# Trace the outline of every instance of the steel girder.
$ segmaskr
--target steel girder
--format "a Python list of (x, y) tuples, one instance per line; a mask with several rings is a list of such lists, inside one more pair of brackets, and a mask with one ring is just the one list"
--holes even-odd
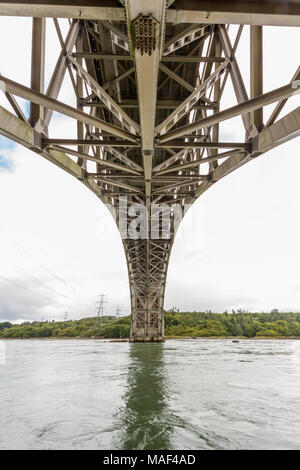
[[(210, 1), (126, 0), (121, 2), (110, 0), (62, 0), (58, 2), (0, 2), (0, 14), (33, 16), (31, 88), (0, 75), (0, 86), (14, 112), (0, 107), (0, 133), (39, 154), (80, 180), (106, 204), (113, 213), (122, 237), (128, 268), (132, 312), (131, 341), (162, 341), (164, 337), (163, 305), (168, 265), (176, 231), (185, 211), (199, 196), (217, 181), (254, 158), (300, 134), (300, 107), (280, 117), (287, 100), (300, 92), (300, 67), (296, 71), (290, 82), (268, 93), (263, 92), (263, 24), (300, 25), (300, 2), (269, 1), (265, 2), (214, 2), (214, 11), (210, 13)], [(236, 57), (236, 53), (243, 26), (239, 28), (232, 45), (228, 31), (230, 23), (251, 24), (251, 48), (249, 45), (250, 81), (249, 98)], [(45, 20), (46, 16), (53, 17), (61, 49), (48, 89), (44, 92), (45, 43)], [(77, 136), (57, 139), (51, 132), (53, 110), (77, 122)], [(219, 139), (221, 123), (239, 115), (246, 132), (240, 142), (225, 142)], [(59, 99), (60, 90), (67, 70), (71, 79), (77, 106), (69, 106)], [(229, 80), (233, 86), (237, 101), (225, 110), (222, 106), (222, 95)], [(58, 17), (70, 18), (69, 33), (63, 41)], [(18, 103), (18, 96), (30, 101), (30, 116), (25, 116)], [(264, 125), (264, 107), (273, 103), (275, 108)]]
[[(175, 0), (170, 2), (170, 7), (166, 15), (167, 21), (174, 24), (198, 24), (202, 23), (213, 24), (238, 24), (300, 26), (300, 0), (270, 0), (266, 1), (250, 0), (217, 0), (213, 1), (201, 0)], [(125, 20), (126, 12), (122, 6), (125, 0), (59, 0), (49, 2), (45, 0), (30, 1), (22, 0), (0, 1), (0, 14), (12, 16), (47, 17), (100, 20), (120, 22)]]

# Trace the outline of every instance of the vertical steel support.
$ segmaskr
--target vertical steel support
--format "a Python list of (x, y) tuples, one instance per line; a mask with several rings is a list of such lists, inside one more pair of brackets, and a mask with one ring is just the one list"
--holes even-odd
[[(44, 77), (45, 55), (45, 38), (46, 18), (32, 18), (32, 40), (31, 63), (31, 88), (36, 91), (42, 93), (44, 92)], [(44, 108), (37, 104), (30, 102), (30, 115), (29, 120), (30, 124), (34, 127), (39, 121), (44, 119)]]
[[(262, 26), (250, 26), (250, 96), (251, 99), (263, 94), (263, 31)], [(263, 128), (263, 108), (261, 108), (256, 110), (251, 113), (251, 123), (254, 124), (259, 133)]]
[(147, 245), (147, 240), (141, 240), (133, 241), (129, 239), (123, 241), (127, 262), (130, 288), (131, 306), (131, 321), (130, 342), (160, 342), (164, 341), (164, 331), (163, 308), (166, 280), (168, 264), (172, 243), (171, 239), (150, 241)]
[[(76, 74), (76, 86), (78, 99), (77, 108), (83, 111), (83, 107), (79, 100), (83, 98), (83, 80), (79, 74)], [(82, 27), (80, 27), (78, 35), (76, 42), (76, 52), (83, 52), (83, 40)], [(80, 140), (84, 139), (84, 125), (81, 121), (77, 121), (77, 138)], [(77, 163), (81, 166), (86, 167), (86, 160), (78, 159)], [(85, 153), (85, 147), (78, 144), (78, 152)], [(83, 62), (82, 58), (78, 58), (77, 61), (82, 67)]]
[[(47, 96), (48, 96), (57, 100), (60, 90), (65, 74), (67, 67), (66, 56), (70, 54), (76, 42), (79, 30), (79, 24), (77, 20), (73, 20), (66, 38), (65, 45), (62, 50), (59, 56), (52, 76), (47, 90)], [(45, 113), (45, 122), (48, 127), (52, 114), (52, 110), (47, 109)]]
[[(224, 25), (219, 25), (219, 33), (220, 39), (224, 53), (226, 58), (230, 60), (230, 73), (233, 86), (237, 100), (237, 102), (240, 104), (249, 100), (248, 95), (244, 83), (235, 55), (233, 47), (232, 47), (228, 33)], [(249, 131), (250, 125), (250, 117), (249, 113), (244, 113), (246, 114), (242, 114), (242, 118), (246, 132)]]
[[(141, 129), (142, 148), (145, 177), (146, 203), (149, 207), (150, 200), (152, 169), (152, 165), (154, 146), (154, 133), (156, 110), (158, 71), (162, 48), (164, 16), (165, 14), (165, 0), (158, 0), (155, 2), (149, 2), (149, 0), (126, 0), (127, 9), (128, 27), (130, 32), (131, 46), (131, 52), (134, 57), (135, 64)], [(151, 37), (148, 37), (149, 30)]]
[[(162, 334), (157, 325), (163, 314), (162, 307), (153, 301), (153, 283), (150, 270), (151, 256), (150, 238), (151, 186), (154, 146), (154, 133), (156, 112), (157, 89), (159, 65), (162, 49), (166, 4), (166, 0), (157, 0), (153, 2), (146, 0), (127, 0), (126, 5), (128, 28), (130, 39), (131, 53), (134, 58), (135, 64), (138, 97), (141, 131), (141, 146), (143, 159), (145, 186), (145, 197), (148, 225), (148, 237), (145, 241), (145, 272), (143, 276), (144, 292), (142, 301), (143, 305), (143, 327), (138, 329), (139, 333), (132, 328), (131, 337), (133, 341), (138, 338), (153, 341), (162, 340)], [(133, 307), (132, 315), (141, 318), (141, 314)], [(139, 298), (135, 294), (135, 299)], [(137, 323), (133, 321), (132, 325)]]
[[(220, 102), (219, 104), (221, 85), (220, 80), (217, 80), (215, 84), (214, 83), (213, 96), (214, 102), (217, 103), (217, 107), (214, 110), (214, 114), (220, 110)], [(212, 126), (212, 141), (217, 142), (219, 139), (219, 124), (215, 124), (217, 125)], [(222, 49), (221, 47), (221, 43), (219, 37), (217, 37), (214, 52), (216, 57), (221, 56)], [(217, 160), (209, 163), (210, 172), (211, 171), (218, 166), (218, 164)], [(218, 152), (218, 149), (213, 150), (215, 151), (209, 152), (208, 150), (208, 156), (217, 156)], [(216, 62), (214, 70), (216, 71), (218, 67), (218, 65)]]

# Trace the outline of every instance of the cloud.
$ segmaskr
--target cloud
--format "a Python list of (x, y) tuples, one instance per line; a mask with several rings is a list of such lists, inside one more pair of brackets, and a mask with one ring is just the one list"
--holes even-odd
[[(42, 299), (42, 297), (38, 297), (29, 290), (29, 285), (27, 291), (26, 283), (22, 285), (8, 279), (6, 283), (4, 278), (0, 276), (1, 283), (0, 286), (0, 303), (1, 321), (7, 321), (15, 322), (26, 321), (28, 318), (42, 320), (42, 313), (47, 305)], [(36, 312), (40, 313), (38, 317), (36, 317)], [(33, 287), (37, 287), (34, 284)]]
[[(180, 308), (184, 308), (185, 299), (190, 305), (202, 305), (220, 311), (230, 308), (242, 308), (269, 310), (273, 308), (296, 310), (300, 310), (300, 292), (293, 290), (298, 281), (300, 223), (298, 215), (299, 195), (298, 175), (300, 170), (300, 164), (297, 153), (297, 141), (291, 142), (261, 157), (220, 181), (205, 193), (195, 204), (188, 213), (191, 218), (200, 208), (203, 213), (203, 227), (195, 232), (195, 239), (199, 235), (198, 249), (186, 250), (185, 239), (175, 241), (169, 268), (169, 277), (166, 292), (166, 305), (172, 305), (175, 297)], [(182, 295), (178, 294), (178, 287), (174, 288), (174, 282), (178, 282), (181, 275)], [(282, 175), (289, 174), (289, 168), (294, 168), (286, 182)], [(213, 286), (213, 292), (206, 286)]]
[[(69, 315), (75, 317), (94, 315), (96, 310), (95, 302), (99, 293), (106, 293), (109, 297), (110, 311), (114, 312), (117, 304), (121, 305), (125, 314), (129, 311), (129, 298), (125, 258), (114, 222), (105, 206), (81, 183), (40, 157), (26, 149), (19, 146), (10, 155), (16, 171), (0, 175), (0, 274), (23, 287), (7, 286), (7, 282), (0, 277), (1, 292), (0, 317), (8, 319), (6, 313), (16, 310), (13, 318), (61, 318), (68, 309)], [(116, 232), (113, 240), (103, 232), (103, 225), (112, 233)], [(19, 294), (17, 298), (13, 295), (14, 291)], [(23, 288), (32, 290), (31, 294)], [(21, 295), (22, 302), (17, 301)]]
[(169, 282), (172, 287), (172, 293), (171, 298), (167, 294), (166, 303), (166, 309), (176, 307), (183, 311), (202, 311), (211, 310), (215, 312), (222, 312), (240, 308), (247, 309), (254, 311), (259, 303), (259, 299), (246, 294), (244, 295), (239, 293), (239, 291), (235, 292), (226, 291), (219, 285), (210, 284), (201, 279), (197, 283), (192, 281), (192, 277), (187, 279), (184, 284), (176, 276), (174, 279), (171, 273), (169, 276)]

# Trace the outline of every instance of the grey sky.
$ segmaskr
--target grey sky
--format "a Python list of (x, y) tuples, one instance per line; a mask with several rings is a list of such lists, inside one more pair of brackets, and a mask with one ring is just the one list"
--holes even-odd
[[(0, 320), (62, 319), (67, 311), (69, 317), (76, 318), (95, 314), (98, 293), (107, 293), (107, 313), (114, 313), (119, 303), (123, 315), (130, 311), (126, 265), (120, 238), (110, 215), (102, 203), (79, 182), (30, 151), (0, 139)], [(183, 310), (212, 310), (221, 311), (242, 308), (268, 311), (273, 308), (285, 310), (300, 310), (299, 246), (300, 234), (299, 209), (300, 193), (299, 176), (300, 172), (299, 143), (297, 139), (248, 164), (215, 185), (197, 201), (180, 227), (171, 258), (167, 285), (165, 308), (176, 306)], [(264, 28), (264, 42), (267, 55), (265, 66), (265, 91), (288, 83), (299, 64), (299, 57), (295, 55), (299, 42), (299, 29), (273, 28)], [(0, 43), (7, 46), (1, 50), (0, 73), (28, 85), (30, 63), (29, 56), (30, 20), (19, 18), (0, 18)], [(48, 60), (46, 74), (49, 80), (58, 52), (58, 43), (50, 19), (47, 23), (50, 39), (47, 46)], [(222, 126), (223, 140), (243, 140), (241, 119), (233, 119)], [(76, 123), (55, 114), (53, 126), (53, 136), (73, 135)], [(238, 53), (242, 72), (248, 77), (248, 27), (246, 27)], [(66, 80), (59, 98), (74, 105), (70, 83)], [(223, 105), (229, 106), (235, 103), (230, 87), (225, 95)], [(286, 107), (285, 113), (300, 104), (298, 96)], [(282, 34), (288, 43), (296, 46), (282, 50)], [(1, 94), (0, 105), (7, 106), (5, 99)]]

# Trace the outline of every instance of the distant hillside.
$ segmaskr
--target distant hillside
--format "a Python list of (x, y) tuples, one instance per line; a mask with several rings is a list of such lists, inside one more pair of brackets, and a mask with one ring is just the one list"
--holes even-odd
[[(256, 337), (300, 337), (300, 313), (281, 313), (274, 311), (270, 313), (225, 313), (221, 314), (215, 313), (191, 312), (165, 312), (165, 336), (180, 337), (186, 336), (205, 337), (215, 336), (220, 337), (233, 336)], [(80, 320), (41, 322), (27, 322), (20, 325), (14, 325), (8, 322), (0, 323), (0, 338), (60, 337), (83, 337), (124, 338), (129, 337), (130, 327), (130, 316), (123, 317), (118, 319), (111, 316), (103, 316), (105, 317), (84, 318)]]
[(0, 325), (0, 337), (11, 338), (47, 337), (90, 337), (97, 336), (95, 337), (113, 338), (128, 337), (130, 330), (130, 316), (119, 318), (108, 316), (99, 317), (85, 318), (79, 320), (38, 322), (28, 322), (17, 325), (12, 325), (8, 328), (1, 329), (1, 322)]

